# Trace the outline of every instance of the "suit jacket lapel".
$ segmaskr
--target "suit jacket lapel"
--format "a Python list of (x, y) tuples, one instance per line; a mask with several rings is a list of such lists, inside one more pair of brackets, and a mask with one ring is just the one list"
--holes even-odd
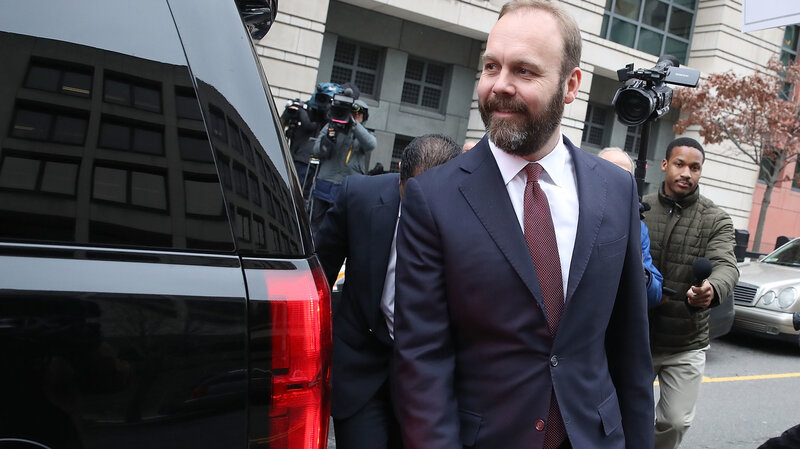
[(531, 256), (496, 162), (490, 151), (486, 137), (465, 155), (461, 168), (470, 174), (458, 188), (490, 236), (533, 295), (543, 311), (544, 305), (540, 287)]
[[(380, 298), (382, 294), (389, 260), (391, 245), (394, 238), (400, 202), (398, 182), (400, 178), (394, 177), (381, 191), (371, 211), (368, 229), (370, 264), (370, 281), (368, 298)], [(378, 308), (379, 314), (374, 314), (374, 306), (367, 306), (365, 313), (372, 329), (381, 329), (377, 320), (383, 315)]]
[(583, 275), (587, 266), (592, 250), (595, 246), (600, 227), (607, 204), (607, 187), (605, 179), (597, 173), (596, 168), (597, 163), (581, 150), (574, 147), (568, 139), (564, 138), (567, 147), (573, 159), (576, 175), (578, 189), (579, 209), (579, 217), (575, 244), (572, 257), (566, 295), (566, 302), (568, 303)]

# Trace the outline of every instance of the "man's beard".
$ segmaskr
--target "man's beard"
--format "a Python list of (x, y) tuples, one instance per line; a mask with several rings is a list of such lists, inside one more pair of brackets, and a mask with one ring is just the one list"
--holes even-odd
[[(559, 88), (549, 100), (544, 110), (538, 113), (531, 113), (526, 104), (510, 97), (489, 96), (484, 103), (479, 103), (479, 112), (492, 142), (507, 153), (524, 157), (539, 151), (559, 127), (564, 108), (564, 92), (563, 83), (559, 83)], [(498, 110), (509, 111), (523, 114), (523, 118), (493, 118), (491, 113)]]

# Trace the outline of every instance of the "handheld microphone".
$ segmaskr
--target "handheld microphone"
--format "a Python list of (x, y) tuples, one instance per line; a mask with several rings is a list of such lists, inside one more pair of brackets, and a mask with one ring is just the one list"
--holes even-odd
[[(706, 258), (697, 258), (692, 266), (692, 272), (695, 280), (693, 285), (698, 287), (702, 285), (703, 281), (711, 275), (712, 271), (712, 264), (710, 260)], [(701, 310), (701, 308), (690, 305), (687, 298), (686, 296), (685, 303), (691, 313)]]

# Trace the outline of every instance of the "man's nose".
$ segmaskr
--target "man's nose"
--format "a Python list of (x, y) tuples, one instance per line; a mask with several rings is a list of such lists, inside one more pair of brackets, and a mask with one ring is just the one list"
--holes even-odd
[(514, 83), (512, 75), (509, 70), (503, 69), (497, 77), (493, 86), (492, 91), (495, 95), (509, 96), (513, 96), (516, 92)]

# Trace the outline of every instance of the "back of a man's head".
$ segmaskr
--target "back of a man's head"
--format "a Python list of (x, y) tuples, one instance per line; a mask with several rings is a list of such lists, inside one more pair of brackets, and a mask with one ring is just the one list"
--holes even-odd
[(633, 173), (634, 165), (633, 159), (625, 152), (621, 148), (615, 147), (606, 147), (599, 152), (598, 156), (613, 163), (627, 171)]
[(446, 162), (461, 154), (462, 150), (460, 146), (449, 136), (441, 134), (428, 134), (414, 138), (405, 148), (401, 156), (400, 167), (400, 179), (402, 183), (415, 176), (431, 168)]

